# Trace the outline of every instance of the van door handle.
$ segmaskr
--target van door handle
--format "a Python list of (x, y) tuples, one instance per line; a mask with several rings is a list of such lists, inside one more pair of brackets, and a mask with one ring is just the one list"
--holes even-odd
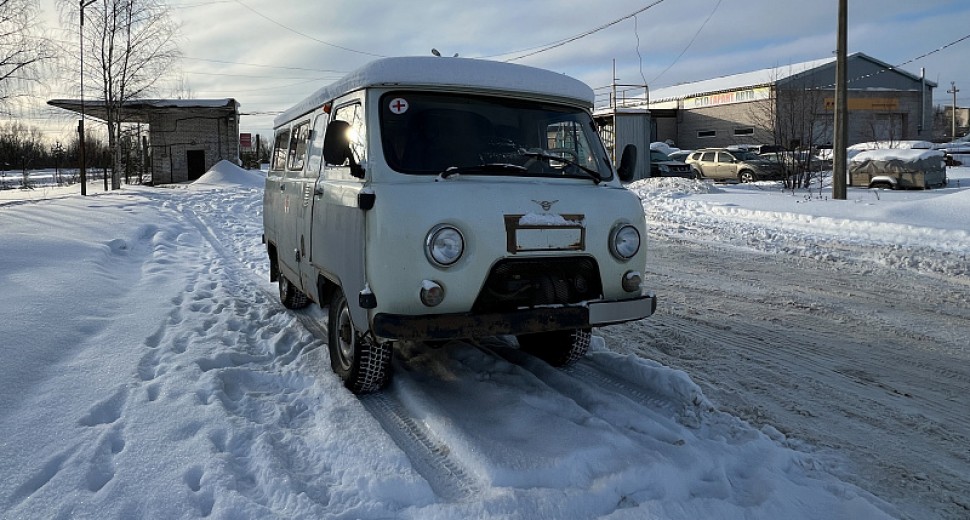
[(281, 183), (280, 186), (280, 191), (285, 191), (285, 184)]
[(319, 186), (318, 186), (314, 188), (314, 192), (313, 192), (315, 197), (319, 197), (323, 195), (324, 191), (323, 187)]

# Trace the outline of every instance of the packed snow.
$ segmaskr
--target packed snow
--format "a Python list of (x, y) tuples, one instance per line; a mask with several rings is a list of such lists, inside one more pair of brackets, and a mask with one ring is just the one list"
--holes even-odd
[[(395, 355), (395, 381), (385, 393), (358, 399), (330, 372), (323, 310), (286, 311), (278, 301), (261, 241), (261, 175), (222, 162), (193, 186), (137, 187), (80, 197), (74, 187), (0, 191), (0, 313), (3, 317), (0, 374), (0, 516), (7, 518), (656, 518), (668, 519), (897, 518), (900, 513), (887, 501), (837, 476), (845, 469), (837, 456), (822, 454), (768, 426), (757, 428), (718, 409), (687, 373), (638, 356), (613, 353), (602, 337), (595, 337), (590, 355), (573, 368), (557, 370), (519, 351), (511, 338), (452, 343), (440, 349), (403, 343)], [(674, 178), (644, 180), (631, 186), (643, 199), (651, 234), (838, 262), (861, 261), (948, 276), (966, 276), (970, 246), (970, 168), (950, 169), (950, 188), (915, 192), (851, 190), (849, 201), (834, 201), (823, 191), (787, 193), (774, 183), (732, 186)]]

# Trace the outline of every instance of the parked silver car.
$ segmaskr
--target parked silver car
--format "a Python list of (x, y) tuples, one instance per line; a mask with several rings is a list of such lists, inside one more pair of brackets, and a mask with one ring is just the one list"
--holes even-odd
[(696, 178), (708, 178), (716, 180), (735, 180), (745, 183), (761, 180), (780, 179), (785, 178), (785, 170), (780, 163), (766, 160), (752, 152), (719, 148), (711, 148), (694, 151), (685, 161), (692, 166)]

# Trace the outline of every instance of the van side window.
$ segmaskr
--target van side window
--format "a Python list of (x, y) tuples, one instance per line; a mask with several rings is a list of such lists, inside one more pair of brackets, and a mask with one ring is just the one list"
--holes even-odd
[(348, 135), (350, 142), (350, 147), (357, 164), (364, 164), (367, 158), (366, 141), (366, 131), (363, 107), (358, 102), (340, 107), (334, 113), (333, 120), (340, 120), (349, 123)]
[(288, 155), (288, 170), (302, 170), (306, 154), (310, 128), (309, 119), (294, 126), (290, 141)]
[(315, 120), (308, 148), (306, 175), (310, 177), (315, 177), (319, 174), (320, 168), (323, 158), (322, 152), (328, 119), (327, 114), (319, 114)]
[(275, 138), (273, 160), (272, 159), (271, 169), (275, 171), (281, 171), (285, 169), (286, 163), (286, 159), (289, 141), (289, 137), (290, 133), (288, 128), (277, 131)]

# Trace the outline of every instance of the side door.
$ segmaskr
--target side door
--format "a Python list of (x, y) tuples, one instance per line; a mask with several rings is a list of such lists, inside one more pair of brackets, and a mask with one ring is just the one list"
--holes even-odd
[(736, 162), (736, 158), (730, 153), (724, 151), (720, 151), (717, 153), (716, 174), (717, 179), (732, 179), (736, 178), (736, 171), (737, 167)]
[(290, 217), (287, 223), (287, 232), (292, 238), (293, 266), (296, 276), (289, 279), (302, 290), (302, 265), (305, 261), (307, 254), (306, 242), (303, 230), (310, 211), (309, 207), (314, 183), (305, 174), (305, 167), (307, 160), (307, 152), (311, 134), (310, 119), (307, 118), (294, 123), (291, 131), (290, 146), (287, 161), (287, 173), (285, 182), (286, 186), (285, 195), (288, 199)]
[(301, 281), (304, 292), (324, 306), (329, 302), (319, 302), (316, 284), (318, 269), (312, 262), (313, 240), (312, 231), (315, 223), (324, 221), (326, 211), (321, 200), (323, 192), (323, 184), (321, 180), (321, 169), (323, 162), (323, 145), (326, 134), (326, 127), (329, 120), (329, 114), (322, 111), (314, 116), (307, 147), (306, 162), (304, 169), (305, 189), (307, 190), (299, 232), (299, 243), (303, 256), (303, 260), (300, 265)]
[(274, 145), (264, 190), (263, 204), (264, 224), (264, 236), (268, 244), (276, 247), (278, 252), (280, 237), (280, 225), (284, 220), (283, 215), (284, 209), (282, 196), (283, 192), (283, 183), (286, 167), (286, 156), (289, 144), (289, 126), (277, 129), (274, 138)]
[(308, 119), (294, 123), (291, 129), (285, 158), (286, 164), (280, 185), (280, 194), (282, 210), (280, 214), (277, 248), (280, 271), (290, 281), (299, 286), (301, 257), (298, 238), (298, 229), (302, 214), (304, 195), (302, 173), (302, 167), (306, 151), (306, 142), (309, 131)]
[(715, 160), (716, 152), (708, 151), (701, 154), (698, 165), (704, 177), (717, 178), (716, 164)]
[(339, 164), (328, 163), (325, 152), (321, 173), (317, 181), (312, 203), (314, 216), (311, 228), (310, 263), (330, 279), (338, 283), (346, 296), (355, 325), (361, 330), (369, 330), (366, 310), (360, 307), (358, 295), (364, 288), (366, 278), (364, 260), (366, 233), (365, 220), (367, 212), (359, 207), (358, 196), (364, 188), (364, 174), (361, 165), (366, 165), (368, 156), (368, 137), (365, 115), (364, 93), (360, 92), (336, 100), (327, 131), (332, 133), (335, 123), (343, 126), (350, 144), (351, 157)]

